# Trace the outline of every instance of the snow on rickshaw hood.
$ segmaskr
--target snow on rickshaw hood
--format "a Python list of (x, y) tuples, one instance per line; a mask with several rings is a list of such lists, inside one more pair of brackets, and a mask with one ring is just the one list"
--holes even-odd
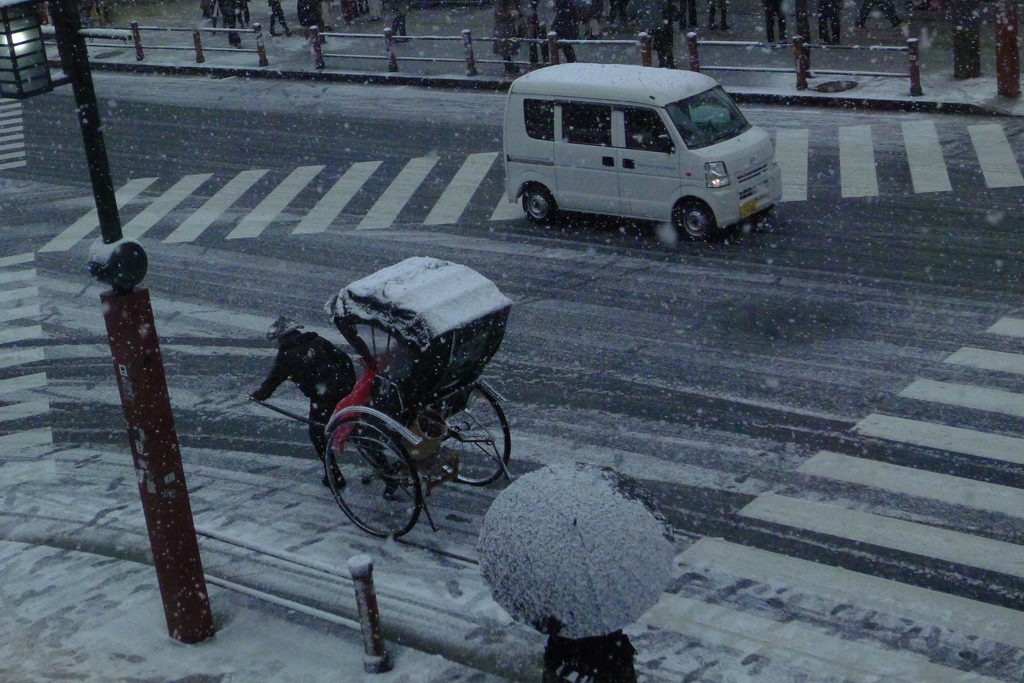
[(325, 311), (333, 317), (355, 317), (399, 333), (403, 338), (424, 348), (434, 338), (469, 324), (485, 316), (510, 306), (513, 302), (503, 295), (490, 280), (466, 266), (429, 257), (412, 257), (349, 284), (325, 304)]

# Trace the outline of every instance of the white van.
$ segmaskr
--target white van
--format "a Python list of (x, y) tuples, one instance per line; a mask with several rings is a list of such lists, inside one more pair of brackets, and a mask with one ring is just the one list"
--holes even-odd
[(558, 209), (673, 222), (677, 229), (692, 239), (706, 238), (717, 230), (771, 209), (781, 199), (781, 176), (770, 137), (763, 129), (750, 125), (728, 94), (712, 78), (693, 72), (637, 66), (573, 63), (539, 69), (515, 80), (510, 87), (504, 125), (506, 193), (510, 202), (521, 198), (526, 215), (535, 222), (547, 222)]

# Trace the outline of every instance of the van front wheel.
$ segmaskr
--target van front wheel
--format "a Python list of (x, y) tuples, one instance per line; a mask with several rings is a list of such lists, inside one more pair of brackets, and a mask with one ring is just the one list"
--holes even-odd
[(690, 240), (705, 240), (711, 237), (717, 229), (717, 223), (714, 215), (709, 206), (700, 200), (685, 200), (677, 203), (673, 210), (673, 223), (677, 230), (682, 231)]
[(522, 204), (527, 217), (535, 223), (544, 223), (549, 222), (557, 211), (557, 206), (552, 195), (544, 186), (537, 184), (532, 184), (525, 187), (522, 197)]

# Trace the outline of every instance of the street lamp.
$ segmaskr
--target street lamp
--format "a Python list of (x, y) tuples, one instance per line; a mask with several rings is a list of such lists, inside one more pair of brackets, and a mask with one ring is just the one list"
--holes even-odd
[[(89, 251), (89, 270), (96, 279), (112, 287), (100, 296), (138, 485), (169, 634), (183, 643), (198, 643), (213, 635), (213, 622), (156, 330), (148, 290), (136, 289), (146, 274), (148, 261), (141, 244), (123, 236), (92, 78), (76, 0), (50, 0), (51, 17), (65, 77), (56, 84), (71, 83), (102, 235)], [(40, 38), (39, 22), (35, 0), (0, 0), (4, 31), (0, 45), (0, 94), (23, 98), (45, 93), (54, 88)]]

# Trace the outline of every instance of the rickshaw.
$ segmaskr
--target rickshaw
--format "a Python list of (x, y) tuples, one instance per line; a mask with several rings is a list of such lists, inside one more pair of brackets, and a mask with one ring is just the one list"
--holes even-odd
[(511, 303), (491, 281), (466, 266), (427, 257), (413, 257), (350, 284), (325, 304), (325, 311), (361, 359), (363, 373), (350, 394), (339, 403), (325, 428), (329, 443), (324, 463), (328, 485), (341, 510), (361, 529), (379, 537), (398, 537), (410, 532), (423, 512), (437, 532), (424, 498), (446, 481), (483, 487), (509, 475), (507, 467), (511, 450), (509, 425), (501, 406), (502, 397), (480, 375), (501, 344)]

